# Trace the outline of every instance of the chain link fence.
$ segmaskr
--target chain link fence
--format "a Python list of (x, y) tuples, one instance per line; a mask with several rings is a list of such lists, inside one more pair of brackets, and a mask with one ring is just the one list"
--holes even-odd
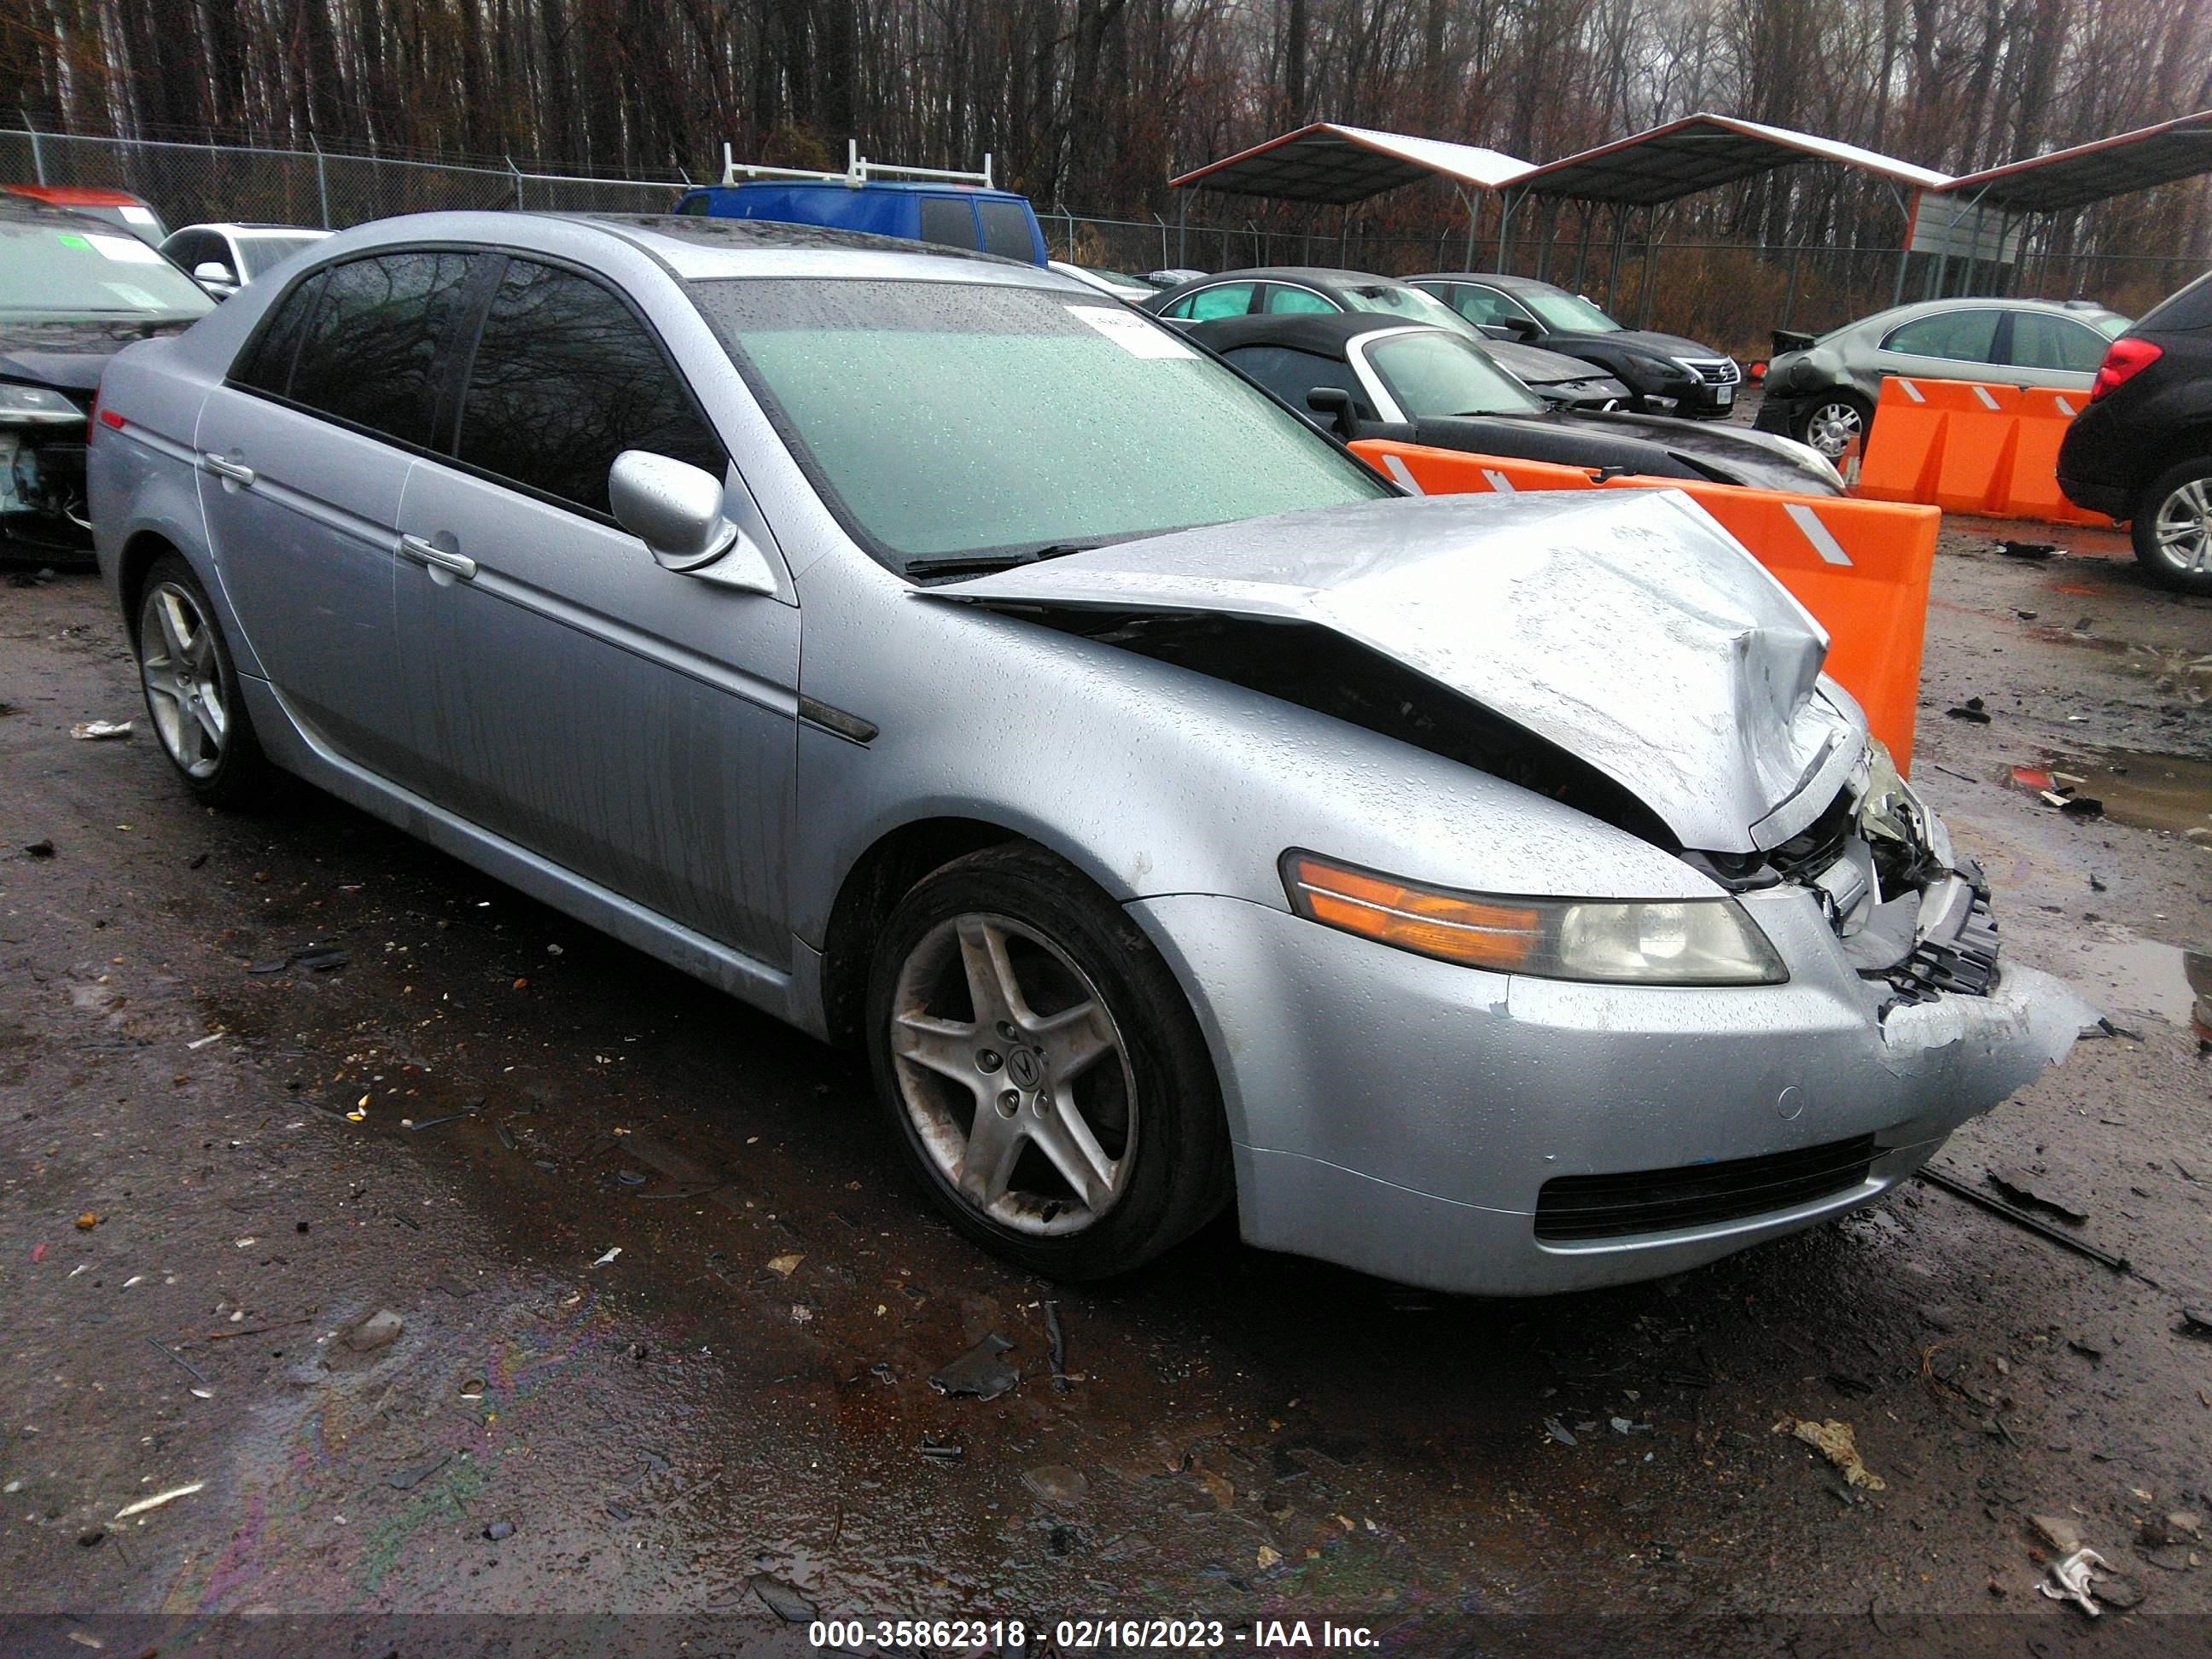
[[(215, 220), (341, 228), (396, 214), (436, 210), (509, 208), (547, 211), (665, 211), (690, 179), (677, 170), (658, 179), (575, 177), (521, 167), (167, 140), (132, 140), (45, 133), (27, 128), (0, 129), (0, 180), (120, 189), (145, 198), (170, 227)], [(1900, 285), (1897, 248), (1661, 241), (1652, 246), (1559, 236), (1544, 247), (1525, 234), (1508, 246), (1508, 268), (1584, 292), (1628, 324), (1662, 326), (1744, 356), (1765, 356), (1773, 328), (1818, 331), (1936, 290), (1936, 263), (1926, 254), (1909, 257)], [(1194, 224), (1159, 216), (1133, 221), (1040, 207), (1039, 217), (1054, 258), (1134, 273), (1182, 268), (1212, 271), (1279, 264), (1322, 264), (1390, 275), (1495, 267), (1498, 249), (1492, 235), (1469, 241), (1464, 222), (1431, 236), (1382, 232), (1350, 214), (1332, 231), (1282, 229), (1261, 223)], [(2063, 256), (2032, 253), (2018, 265), (1968, 270), (1954, 261), (1940, 272), (1942, 290), (2093, 300), (2135, 316), (2204, 270), (2203, 259), (2154, 256)]]
[(0, 129), (0, 180), (126, 191), (149, 202), (169, 228), (206, 222), (266, 222), (336, 229), (394, 215), (426, 210), (508, 208), (549, 211), (663, 211), (689, 181), (679, 173), (660, 179), (583, 178), (524, 169), (326, 151), (251, 148), (223, 143), (118, 139), (46, 133), (23, 129)]

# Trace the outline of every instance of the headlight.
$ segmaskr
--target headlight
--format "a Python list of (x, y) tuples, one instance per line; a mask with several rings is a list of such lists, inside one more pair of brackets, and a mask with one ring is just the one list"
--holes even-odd
[(0, 384), (0, 425), (46, 424), (84, 420), (84, 412), (59, 392), (42, 387), (14, 384)]
[(1311, 921), (1419, 955), (1496, 971), (1547, 978), (1633, 984), (1698, 986), (1777, 984), (1789, 979), (1782, 960), (1737, 901), (1727, 898), (1652, 902), (1589, 901), (1481, 895), (1429, 887), (1334, 863), (1294, 849), (1280, 860), (1285, 889), (1294, 911)]

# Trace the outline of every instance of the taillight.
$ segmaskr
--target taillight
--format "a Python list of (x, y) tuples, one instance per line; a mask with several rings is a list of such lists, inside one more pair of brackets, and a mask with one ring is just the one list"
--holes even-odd
[(2124, 337), (2112, 342), (2094, 380), (2088, 401), (2095, 403), (2162, 357), (2162, 347), (2146, 340)]

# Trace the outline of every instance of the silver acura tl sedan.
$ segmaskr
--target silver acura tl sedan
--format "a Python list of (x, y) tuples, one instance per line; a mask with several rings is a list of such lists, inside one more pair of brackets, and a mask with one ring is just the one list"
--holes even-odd
[(1534, 1293), (1673, 1272), (1871, 1201), (2068, 1048), (2083, 1012), (2061, 983), (2000, 958), (1984, 885), (1820, 669), (1820, 628), (1710, 517), (1669, 491), (1407, 500), (1255, 387), (1164, 328), (1045, 270), (832, 233), (739, 221), (497, 214), (402, 217), (319, 242), (181, 336), (130, 347), (106, 373), (89, 461), (100, 561), (139, 659), (150, 717), (187, 788), (212, 805), (246, 801), (279, 767), (820, 1037), (865, 1045), (885, 1113), (932, 1197), (966, 1233), (1037, 1272), (1096, 1278), (1144, 1263), (1232, 1203), (1247, 1239), (1445, 1290)]

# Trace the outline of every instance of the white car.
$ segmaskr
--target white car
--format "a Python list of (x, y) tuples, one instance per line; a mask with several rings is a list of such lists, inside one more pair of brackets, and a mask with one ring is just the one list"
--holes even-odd
[(173, 231), (159, 245), (161, 252), (187, 272), (215, 298), (226, 298), (290, 255), (323, 240), (332, 233), (323, 229), (292, 226), (228, 223), (198, 223)]

